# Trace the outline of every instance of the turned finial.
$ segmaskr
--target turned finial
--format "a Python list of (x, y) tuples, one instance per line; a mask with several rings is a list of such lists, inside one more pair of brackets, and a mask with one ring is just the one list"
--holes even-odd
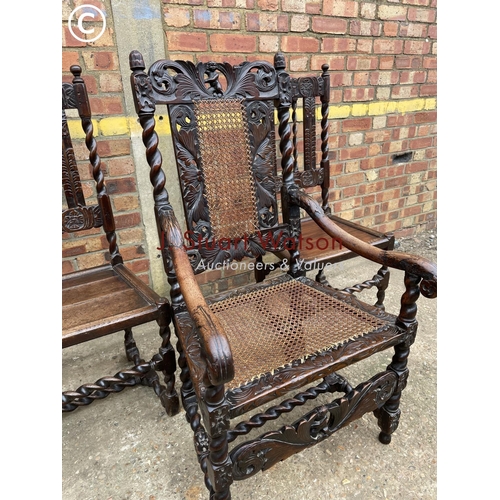
[(144, 60), (142, 55), (139, 51), (135, 50), (134, 50), (130, 52), (129, 59), (129, 64), (130, 68), (132, 71), (137, 70), (143, 70), (145, 69), (145, 65)]
[(74, 77), (74, 81), (77, 79), (81, 79), (82, 68), (78, 65), (72, 65), (70, 68), (70, 70)]
[(278, 70), (284, 70), (286, 66), (285, 62), (285, 58), (283, 53), (279, 52), (280, 53), (276, 53), (274, 57), (274, 65), (277, 71)]

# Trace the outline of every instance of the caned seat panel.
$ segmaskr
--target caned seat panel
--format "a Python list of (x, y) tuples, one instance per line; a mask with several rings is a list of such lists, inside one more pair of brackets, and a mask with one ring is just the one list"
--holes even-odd
[(392, 321), (383, 316), (378, 317), (323, 292), (315, 286), (309, 285), (307, 278), (294, 279), (286, 277), (270, 287), (258, 287), (253, 291), (239, 295), (234, 295), (222, 300), (209, 299), (211, 310), (215, 313), (222, 324), (229, 339), (235, 367), (235, 377), (226, 387), (232, 389), (297, 361), (304, 361), (319, 353), (333, 349), (359, 337), (392, 329), (395, 334), (400, 333)]

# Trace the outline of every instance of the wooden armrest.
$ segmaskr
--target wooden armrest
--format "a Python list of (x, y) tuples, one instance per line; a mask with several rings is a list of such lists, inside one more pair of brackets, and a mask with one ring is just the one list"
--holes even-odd
[(180, 289), (185, 301), (188, 312), (194, 320), (200, 334), (201, 344), (207, 359), (207, 374), (210, 381), (213, 385), (220, 385), (231, 381), (234, 377), (234, 364), (229, 342), (222, 326), (217, 318), (209, 308), (195, 278), (184, 244), (181, 230), (177, 220), (172, 210), (163, 210), (160, 214), (160, 223), (166, 245), (170, 252)]
[(422, 281), (420, 285), (420, 290), (425, 297), (434, 298), (437, 296), (437, 265), (425, 258), (401, 252), (382, 250), (360, 240), (342, 229), (326, 215), (320, 205), (310, 196), (298, 188), (294, 186), (287, 190), (291, 201), (303, 208), (320, 227), (330, 236), (341, 242), (346, 247), (357, 254), (382, 265), (402, 270), (408, 273), (421, 277)]

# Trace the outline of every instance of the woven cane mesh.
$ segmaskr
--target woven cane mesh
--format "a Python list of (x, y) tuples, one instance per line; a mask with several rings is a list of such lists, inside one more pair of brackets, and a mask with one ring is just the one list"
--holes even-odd
[(210, 306), (222, 324), (228, 336), (233, 355), (235, 370), (235, 378), (227, 385), (230, 390), (267, 372), (271, 372), (296, 360), (303, 360), (310, 356), (334, 347), (388, 325), (387, 322), (362, 311), (300, 282), (292, 280), (287, 282), (217, 302)]
[(255, 187), (252, 170), (248, 131), (246, 121), (246, 113), (241, 100), (235, 99), (211, 99), (194, 101), (194, 112), (196, 117), (201, 161), (205, 186), (205, 195), (209, 210), (212, 233), (217, 241), (223, 238), (232, 239), (255, 233), (258, 228), (258, 218), (256, 204)]

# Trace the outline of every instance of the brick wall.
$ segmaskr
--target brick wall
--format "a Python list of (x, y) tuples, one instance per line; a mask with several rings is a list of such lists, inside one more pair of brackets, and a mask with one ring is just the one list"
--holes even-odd
[[(111, 13), (110, 1), (81, 0), (63, 1), (62, 80), (68, 82), (73, 79), (69, 69), (72, 64), (79, 64), (83, 69), (82, 74), (87, 86), (94, 122), (94, 130), (98, 146), (98, 152), (101, 157), (106, 186), (111, 197), (116, 223), (118, 245), (126, 265), (143, 279), (148, 284), (150, 280), (149, 272), (149, 261), (145, 256), (143, 245), (145, 237), (136, 183), (135, 169), (128, 130), (113, 130), (113, 118), (124, 117), (124, 106), (123, 87)], [(62, 264), (63, 274), (104, 264), (109, 260), (108, 245), (102, 229), (94, 229), (71, 234), (64, 233), (62, 245)], [(83, 4), (90, 4), (99, 8), (107, 14), (105, 33), (96, 41), (89, 44), (76, 40), (68, 30), (67, 21), (72, 10)], [(88, 160), (88, 153), (83, 140), (79, 120), (69, 120), (73, 141), (84, 192), (89, 204), (95, 202), (95, 185)], [(102, 22), (94, 25), (100, 30)]]
[[(272, 60), (275, 52), (282, 51), (286, 57), (287, 67), (294, 76), (321, 71), (321, 64), (328, 63), (331, 71), (330, 150), (332, 181), (330, 196), (332, 210), (338, 215), (384, 232), (393, 231), (397, 237), (412, 235), (436, 226), (436, 63), (437, 59), (436, 0), (378, 0), (374, 1), (332, 0), (160, 0), (167, 58), (197, 61), (228, 61), (236, 64), (244, 60)], [(109, 185), (113, 185), (114, 202), (118, 218), (123, 217), (123, 225), (119, 232), (119, 241), (128, 264), (146, 273), (149, 267), (135, 245), (141, 242), (141, 217), (134, 186), (134, 169), (126, 136), (107, 138), (105, 134), (99, 139), (99, 150), (103, 156)], [(109, 14), (109, 32), (94, 45), (74, 44), (63, 29), (63, 75), (67, 75), (69, 65), (76, 62), (82, 65), (92, 94), (92, 106), (95, 115), (120, 115), (123, 108), (112, 19)], [(83, 236), (65, 240), (67, 256), (65, 263), (66, 268), (86, 265), (88, 261), (76, 255), (69, 242), (86, 241)], [(221, 285), (222, 289), (231, 285), (237, 274), (231, 273)], [(94, 3), (87, 1), (63, 2), (69, 10), (79, 3)], [(109, 1), (97, 2), (110, 14)]]

